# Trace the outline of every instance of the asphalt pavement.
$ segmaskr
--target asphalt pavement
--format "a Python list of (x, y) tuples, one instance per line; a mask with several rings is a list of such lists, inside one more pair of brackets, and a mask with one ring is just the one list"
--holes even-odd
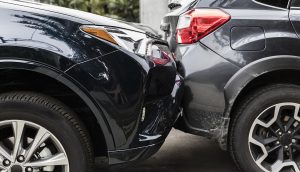
[[(114, 170), (114, 172), (180, 172), (238, 172), (230, 156), (227, 152), (222, 151), (219, 147), (217, 143), (202, 137), (192, 135), (181, 132), (177, 130), (173, 130), (167, 139), (165, 143), (159, 152), (146, 161), (124, 168), (118, 170)], [(98, 166), (96, 172), (100, 172), (105, 171)]]

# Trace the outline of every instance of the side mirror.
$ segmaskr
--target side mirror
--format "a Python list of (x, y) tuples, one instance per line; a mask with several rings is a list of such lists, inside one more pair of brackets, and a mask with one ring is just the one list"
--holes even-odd
[(168, 5), (169, 9), (172, 10), (176, 8), (181, 7), (181, 5), (180, 0), (171, 0)]

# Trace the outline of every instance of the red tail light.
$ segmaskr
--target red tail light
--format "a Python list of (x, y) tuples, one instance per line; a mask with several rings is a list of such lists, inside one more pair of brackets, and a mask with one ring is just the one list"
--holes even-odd
[(164, 52), (161, 52), (161, 56), (159, 57), (151, 56), (150, 59), (157, 65), (165, 65), (170, 62), (170, 58), (168, 54)]
[(150, 60), (156, 65), (165, 65), (171, 61), (171, 58), (168, 53), (164, 51), (159, 47), (156, 45), (152, 45), (151, 48), (151, 53), (149, 55)]
[(177, 31), (177, 42), (180, 44), (191, 44), (197, 42), (204, 37), (223, 25), (230, 20), (231, 16), (225, 12), (221, 10), (217, 9), (194, 9), (190, 11), (189, 11), (181, 16), (180, 17), (178, 22)]

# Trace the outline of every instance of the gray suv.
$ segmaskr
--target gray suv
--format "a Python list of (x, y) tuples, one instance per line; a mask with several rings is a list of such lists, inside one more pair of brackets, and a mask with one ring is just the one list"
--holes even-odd
[(179, 62), (180, 73), (185, 77), (185, 93), (183, 101), (184, 115), (176, 127), (187, 132), (203, 136), (217, 140), (223, 149), (230, 151), (241, 170), (248, 172), (284, 172), (288, 171), (299, 172), (300, 158), (300, 74), (300, 0), (195, 0), (183, 6), (179, 3), (169, 6), (175, 9), (163, 19), (161, 27), (166, 33), (166, 37)]

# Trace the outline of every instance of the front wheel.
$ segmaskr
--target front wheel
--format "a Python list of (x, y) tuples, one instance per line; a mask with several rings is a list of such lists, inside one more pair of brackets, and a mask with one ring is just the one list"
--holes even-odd
[(234, 158), (238, 165), (243, 171), (250, 172), (300, 172), (300, 90), (299, 86), (280, 84), (266, 87), (253, 93), (243, 101), (235, 112), (230, 134), (230, 149)]
[(0, 94), (0, 172), (90, 172), (93, 160), (92, 155), (91, 146), (88, 135), (83, 126), (76, 117), (74, 113), (61, 103), (49, 97), (35, 93), (25, 92), (15, 92)]

